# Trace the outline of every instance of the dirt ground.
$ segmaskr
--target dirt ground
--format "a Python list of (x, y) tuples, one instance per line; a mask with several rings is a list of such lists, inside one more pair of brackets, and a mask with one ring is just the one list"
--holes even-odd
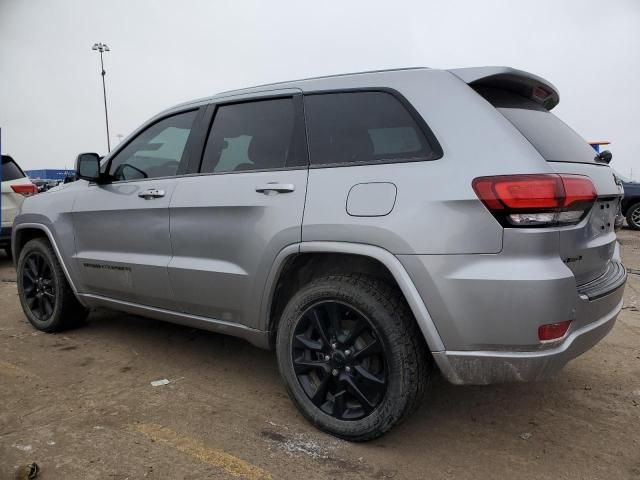
[[(630, 272), (625, 295), (625, 306), (612, 333), (594, 349), (570, 363), (555, 379), (542, 383), (458, 388), (436, 378), (420, 411), (381, 439), (364, 444), (350, 444), (319, 432), (303, 419), (288, 399), (278, 375), (275, 356), (236, 339), (108, 311), (92, 312), (88, 326), (61, 334), (45, 334), (35, 331), (25, 320), (17, 298), (14, 268), (7, 257), (0, 258), (0, 478), (14, 478), (15, 467), (34, 461), (41, 466), (41, 479), (202, 479), (206, 478), (371, 479), (470, 479), (493, 478), (534, 479), (617, 479), (640, 478), (640, 232), (620, 231), (624, 261)], [(167, 378), (169, 385), (152, 387), (150, 381)]]

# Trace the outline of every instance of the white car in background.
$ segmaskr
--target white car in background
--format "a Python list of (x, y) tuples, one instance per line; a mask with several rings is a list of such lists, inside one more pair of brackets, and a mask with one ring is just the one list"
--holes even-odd
[(10, 254), (11, 236), (12, 226), (15, 216), (25, 197), (38, 193), (37, 187), (33, 184), (14, 160), (8, 155), (1, 155), (2, 168), (0, 173), (1, 191), (1, 200), (0, 198), (1, 211), (0, 248), (4, 248), (9, 256)]

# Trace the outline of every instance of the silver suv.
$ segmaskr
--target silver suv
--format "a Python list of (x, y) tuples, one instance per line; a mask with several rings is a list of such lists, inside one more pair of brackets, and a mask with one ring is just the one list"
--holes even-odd
[(78, 156), (76, 182), (26, 200), (14, 224), (13, 249), (18, 272), (19, 297), (29, 322), (42, 331), (57, 331), (83, 320), (90, 308), (105, 307), (241, 337), (258, 346), (275, 349), (280, 370), (290, 396), (307, 419), (325, 431), (352, 441), (376, 438), (403, 419), (417, 406), (435, 367), (453, 384), (472, 384), (538, 380), (558, 371), (571, 359), (591, 348), (610, 331), (621, 308), (626, 277), (614, 231), (614, 219), (622, 193), (608, 165), (585, 141), (549, 111), (559, 103), (558, 92), (549, 82), (532, 74), (508, 68), (485, 67), (444, 71), (419, 68), (322, 77), (229, 92), (174, 107), (148, 121), (101, 161), (96, 153)]

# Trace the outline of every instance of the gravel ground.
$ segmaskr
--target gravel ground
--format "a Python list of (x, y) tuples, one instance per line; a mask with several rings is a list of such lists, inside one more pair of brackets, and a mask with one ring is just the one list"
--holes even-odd
[[(547, 382), (479, 387), (454, 387), (437, 378), (418, 412), (383, 438), (364, 444), (350, 444), (319, 432), (305, 422), (288, 399), (278, 375), (275, 356), (236, 339), (108, 311), (93, 312), (86, 327), (59, 334), (42, 334), (27, 323), (17, 300), (14, 268), (6, 257), (0, 259), (0, 478), (13, 478), (16, 467), (35, 461), (41, 466), (41, 479), (202, 479), (206, 478), (375, 479), (469, 479), (492, 478), (544, 479), (617, 479), (640, 478), (640, 232), (620, 231), (624, 261), (630, 272), (625, 295), (625, 306), (612, 333), (588, 353), (570, 363), (557, 377)], [(167, 378), (168, 384), (154, 387), (149, 382)]]

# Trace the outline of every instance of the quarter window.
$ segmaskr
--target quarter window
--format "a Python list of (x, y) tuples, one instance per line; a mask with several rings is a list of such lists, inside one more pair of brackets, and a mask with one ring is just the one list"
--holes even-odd
[(142, 132), (116, 155), (111, 163), (109, 171), (114, 181), (154, 178), (175, 176), (185, 153), (185, 147), (198, 111), (189, 111), (166, 118), (154, 124)]
[(300, 146), (302, 132), (298, 127), (296, 120), (295, 104), (292, 98), (275, 99), (224, 105), (218, 107), (206, 145), (201, 169), (202, 173), (217, 173), (274, 169), (294, 166), (303, 164), (304, 154)]
[(434, 158), (434, 153), (424, 134), (416, 121), (399, 100), (388, 92), (347, 92), (309, 95), (305, 97), (305, 113), (307, 120), (309, 139), (310, 160), (312, 165), (343, 164), (378, 161), (394, 161), (428, 159)]

